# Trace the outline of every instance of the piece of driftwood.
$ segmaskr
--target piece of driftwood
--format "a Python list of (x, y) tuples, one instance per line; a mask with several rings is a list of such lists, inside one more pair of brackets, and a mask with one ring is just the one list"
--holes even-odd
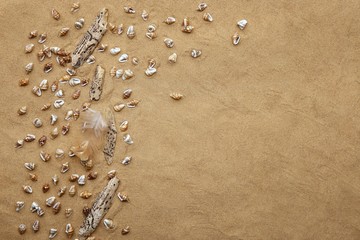
[(97, 197), (83, 223), (79, 230), (79, 235), (80, 239), (84, 239), (84, 240), (92, 234), (110, 208), (120, 183), (120, 180), (116, 176), (109, 180), (107, 185)]
[(72, 66), (76, 68), (80, 67), (92, 53), (101, 40), (107, 29), (107, 25), (108, 11), (105, 7), (99, 13), (96, 18), (95, 20), (88, 30), (84, 35), (77, 45), (75, 50), (72, 54)]
[(96, 68), (95, 74), (91, 84), (89, 93), (90, 97), (90, 100), (94, 100), (98, 101), (100, 98), (102, 91), (103, 85), (103, 81), (105, 74), (105, 70), (99, 64)]
[(109, 110), (109, 117), (108, 128), (106, 136), (106, 140), (103, 151), (105, 159), (108, 165), (110, 165), (113, 161), (113, 157), (115, 149), (116, 144), (116, 140), (117, 132), (115, 124), (115, 119), (113, 114), (111, 110)]

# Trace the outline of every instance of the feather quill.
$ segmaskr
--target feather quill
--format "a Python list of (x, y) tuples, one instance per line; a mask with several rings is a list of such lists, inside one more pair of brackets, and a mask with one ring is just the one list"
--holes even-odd
[(83, 127), (84, 130), (90, 129), (94, 131), (93, 132), (96, 138), (97, 138), (101, 137), (104, 133), (104, 132), (108, 127), (108, 126), (107, 122), (99, 111), (96, 111), (90, 108), (85, 112), (84, 117), (85, 119)]

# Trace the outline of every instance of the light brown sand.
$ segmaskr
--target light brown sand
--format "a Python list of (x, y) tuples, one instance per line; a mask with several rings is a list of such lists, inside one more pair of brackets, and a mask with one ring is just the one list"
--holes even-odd
[[(102, 42), (122, 48), (122, 52), (139, 58), (141, 62), (136, 68), (129, 63), (124, 65), (134, 70), (136, 78), (128, 82), (110, 79), (106, 74), (103, 97), (93, 108), (102, 109), (119, 101), (123, 90), (129, 87), (133, 89), (133, 97), (142, 100), (138, 108), (115, 114), (117, 123), (126, 118), (130, 123), (129, 130), (136, 144), (126, 147), (119, 137), (114, 164), (107, 167), (101, 154), (97, 155), (94, 170), (100, 173), (98, 179), (81, 188), (97, 193), (105, 186), (107, 170), (116, 169), (121, 180), (120, 191), (128, 193), (132, 202), (123, 204), (117, 198), (106, 217), (114, 219), (118, 227), (116, 231), (107, 232), (102, 224), (93, 235), (103, 239), (360, 239), (360, 233), (360, 133), (359, 89), (360, 39), (359, 1), (208, 1), (208, 10), (216, 20), (212, 23), (203, 22), (201, 13), (195, 11), (198, 1), (105, 1), (82, 1), (80, 12), (70, 14), (71, 1), (1, 1), (0, 13), (1, 65), (1, 195), (1, 239), (46, 239), (50, 228), (57, 228), (59, 233), (56, 239), (65, 239), (64, 226), (70, 221), (77, 231), (83, 219), (81, 208), (95, 199), (84, 200), (67, 194), (60, 199), (63, 209), (57, 216), (43, 204), (46, 198), (57, 193), (58, 187), (54, 187), (44, 195), (40, 187), (56, 173), (61, 177), (59, 186), (70, 185), (67, 179), (71, 173), (85, 173), (78, 161), (71, 159), (58, 160), (54, 158), (48, 163), (42, 162), (38, 156), (40, 149), (36, 142), (16, 151), (13, 146), (15, 141), (28, 133), (48, 134), (52, 128), (47, 121), (51, 112), (55, 112), (62, 118), (66, 110), (77, 107), (88, 98), (88, 87), (82, 89), (82, 97), (76, 101), (71, 100), (72, 87), (65, 86), (66, 104), (61, 110), (39, 111), (43, 104), (54, 101), (55, 97), (48, 91), (40, 99), (31, 94), (31, 87), (46, 78), (51, 82), (63, 75), (63, 69), (57, 66), (50, 74), (44, 74), (36, 58), (40, 46), (37, 42), (33, 54), (24, 55), (24, 46), (31, 42), (27, 37), (29, 31), (48, 32), (47, 46), (60, 46), (72, 51), (76, 43), (102, 7), (109, 8), (109, 21), (115, 23), (134, 24), (137, 32), (136, 38), (130, 41), (125, 35), (119, 36), (107, 33)], [(69, 135), (48, 142), (43, 149), (53, 153), (57, 147), (65, 149), (81, 140), (80, 121), (73, 123)], [(231, 46), (230, 36), (237, 30), (236, 21), (247, 18), (250, 25), (241, 33), (242, 41), (238, 47)], [(112, 65), (120, 66), (116, 58), (107, 53), (95, 53), (97, 62), (109, 70)], [(25, 76), (23, 66), (31, 61), (35, 62), (35, 71), (29, 75), (31, 84), (24, 88), (18, 87), (18, 80)], [(160, 63), (157, 74), (149, 80), (145, 75), (146, 59), (155, 57)], [(121, 7), (127, 4), (133, 6), (139, 14), (145, 8), (150, 14), (150, 20), (145, 22), (138, 16), (125, 15)], [(37, 164), (38, 183), (31, 183), (23, 164), (31, 161)], [(151, 41), (144, 37), (146, 25), (154, 22), (159, 25), (157, 40)], [(180, 19), (189, 16), (196, 29), (189, 35), (180, 32)], [(47, 213), (40, 219), (28, 210), (32, 201), (38, 201)], [(85, 64), (79, 71), (80, 76), (92, 76), (95, 66)], [(182, 92), (186, 97), (178, 103), (167, 96), (173, 91)], [(78, 17), (85, 17), (85, 27), (80, 31), (74, 29), (73, 24)], [(191, 48), (203, 49), (203, 55), (197, 60), (188, 56)], [(176, 43), (174, 49), (167, 49), (162, 41), (164, 37), (172, 37)], [(172, 14), (179, 21), (170, 27), (160, 22)], [(59, 173), (60, 164), (70, 160), (71, 170), (63, 175)], [(36, 116), (46, 121), (42, 128), (36, 130), (31, 123)], [(41, 229), (36, 235), (32, 232), (31, 225), (36, 218), (41, 220)], [(61, 21), (55, 21), (49, 14), (53, 6), (61, 12)], [(174, 65), (167, 64), (167, 57), (173, 52), (178, 52), (178, 62)], [(55, 36), (63, 26), (70, 26), (71, 30), (65, 38)], [(21, 222), (29, 226), (26, 234), (20, 237), (16, 228)], [(33, 195), (26, 195), (20, 187), (24, 184), (32, 184), (34, 191)], [(125, 167), (118, 162), (126, 155), (133, 155), (133, 162)], [(18, 117), (16, 111), (21, 105), (28, 105), (28, 115)], [(27, 204), (20, 213), (15, 212), (15, 201), (24, 200)], [(63, 212), (66, 207), (74, 208), (74, 215), (66, 220)], [(131, 226), (131, 234), (122, 237), (119, 230), (127, 225)], [(65, 121), (61, 119), (57, 126), (62, 126)]]

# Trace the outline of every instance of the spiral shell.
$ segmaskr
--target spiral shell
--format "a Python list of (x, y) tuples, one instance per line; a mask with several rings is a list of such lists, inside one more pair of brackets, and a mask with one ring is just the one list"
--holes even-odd
[(103, 223), (106, 229), (110, 230), (115, 228), (115, 224), (114, 224), (113, 220), (109, 219), (104, 219)]
[(84, 18), (81, 18), (77, 20), (74, 25), (76, 29), (80, 30), (83, 26), (85, 21)]
[(132, 93), (132, 89), (126, 89), (125, 91), (124, 89), (123, 95), (123, 99), (127, 99), (130, 98), (130, 97)]
[(62, 197), (65, 193), (67, 188), (68, 187), (64, 186), (60, 188), (57, 194), (58, 194), (59, 197)]
[(114, 105), (113, 109), (115, 110), (113, 111), (119, 112), (123, 109), (125, 108), (125, 104), (116, 104), (118, 105)]
[(21, 86), (25, 86), (29, 84), (29, 78), (24, 78), (20, 80), (19, 81), (19, 85)]
[(74, 3), (73, 3), (71, 8), (71, 12), (74, 13), (78, 11), (80, 7), (80, 3), (78, 2)]
[(126, 69), (128, 70), (125, 70), (123, 75), (122, 76), (122, 80), (127, 80), (133, 77), (134, 75), (134, 74), (130, 69)]
[(168, 48), (172, 48), (174, 45), (174, 41), (173, 40), (169, 38), (165, 38), (164, 41), (165, 44)]
[(78, 78), (71, 78), (68, 82), (69, 85), (73, 87), (80, 84), (81, 82), (82, 81)]
[(34, 30), (30, 32), (28, 36), (29, 39), (32, 39), (38, 36), (38, 31), (36, 30)]
[(110, 71), (110, 76), (113, 77), (115, 76), (117, 69), (115, 66), (113, 66)]
[(25, 193), (31, 194), (33, 191), (31, 187), (32, 186), (29, 186), (23, 185), (23, 189)]
[(152, 39), (156, 38), (157, 36), (158, 35), (154, 32), (146, 32), (145, 36), (151, 40)]
[(35, 233), (39, 231), (40, 225), (40, 224), (39, 220), (35, 220), (32, 226), (32, 228)]
[(42, 92), (40, 88), (36, 86), (34, 86), (32, 90), (32, 93), (37, 96), (40, 97), (42, 94)]
[(27, 113), (27, 107), (26, 106), (22, 106), (22, 107), (18, 109), (17, 113), (19, 114), (17, 115), (23, 115)]
[(55, 20), (59, 20), (60, 18), (60, 14), (56, 9), (52, 9), (52, 13), (51, 11), (52, 16)]
[(177, 59), (177, 55), (178, 54), (174, 53), (170, 55), (168, 59), (169, 62), (172, 63), (176, 63)]
[(145, 10), (143, 10), (141, 16), (144, 21), (147, 21), (149, 17), (149, 15), (147, 11)]
[(41, 120), (42, 119), (36, 118), (33, 120), (33, 124), (36, 128), (40, 128), (43, 124)]
[(38, 43), (39, 42), (41, 44), (45, 42), (47, 39), (47, 33), (42, 33), (39, 37)]
[(194, 59), (195, 58), (199, 57), (202, 53), (202, 52), (203, 51), (194, 49), (191, 51), (191, 55)]
[(67, 225), (66, 223), (65, 232), (68, 238), (72, 238), (73, 234), (74, 234), (74, 230), (73, 226), (69, 223)]
[(164, 23), (168, 24), (169, 25), (170, 25), (176, 22), (176, 19), (173, 17), (167, 17), (164, 21)]
[(133, 25), (131, 25), (128, 27), (127, 34), (127, 35), (129, 39), (133, 39), (135, 36), (136, 35), (135, 30)]
[(25, 70), (28, 75), (31, 71), (32, 72), (34, 64), (32, 62), (28, 63), (25, 67)]
[(66, 36), (70, 29), (71, 28), (65, 27), (64, 27), (59, 31), (59, 35), (58, 33), (59, 37), (61, 37)]
[(203, 2), (199, 4), (197, 8), (197, 11), (202, 11), (206, 9), (207, 8), (207, 4)]
[(72, 94), (72, 98), (75, 100), (79, 98), (81, 93), (81, 91), (82, 90), (79, 89), (75, 90), (76, 91)]
[(86, 199), (90, 198), (92, 195), (92, 193), (88, 191), (84, 191), (80, 193), (80, 197)]
[(25, 46), (25, 53), (31, 53), (32, 52), (34, 48), (34, 44), (29, 44)]
[(204, 13), (203, 18), (205, 21), (212, 22), (213, 20), (213, 18), (210, 13)]
[(38, 142), (40, 146), (41, 147), (45, 145), (47, 140), (47, 138), (44, 134), (38, 141)]

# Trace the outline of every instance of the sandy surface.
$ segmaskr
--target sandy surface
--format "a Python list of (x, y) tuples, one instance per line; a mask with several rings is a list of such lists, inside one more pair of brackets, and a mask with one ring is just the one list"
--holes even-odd
[[(35, 141), (18, 150), (13, 147), (16, 140), (31, 132), (39, 137), (52, 129), (48, 121), (50, 114), (55, 112), (61, 119), (56, 126), (65, 124), (63, 117), (67, 110), (78, 107), (87, 100), (89, 86), (82, 88), (81, 98), (75, 101), (70, 97), (75, 88), (63, 86), (66, 95), (64, 108), (40, 112), (40, 106), (57, 98), (49, 91), (39, 98), (31, 94), (31, 88), (45, 78), (51, 82), (64, 74), (64, 69), (56, 65), (52, 73), (44, 74), (36, 56), (41, 44), (26, 38), (31, 29), (49, 33), (46, 45), (64, 47), (71, 52), (102, 6), (109, 8), (109, 21), (117, 24), (134, 25), (138, 35), (133, 40), (107, 32), (102, 42), (140, 59), (140, 65), (118, 64), (117, 58), (107, 53), (94, 53), (98, 63), (107, 69), (102, 100), (92, 105), (94, 109), (101, 110), (122, 100), (121, 93), (126, 88), (133, 88), (133, 98), (142, 100), (137, 108), (125, 110), (115, 115), (117, 124), (126, 118), (130, 123), (129, 131), (135, 143), (128, 147), (118, 138), (114, 163), (107, 167), (101, 153), (96, 154), (94, 169), (100, 176), (80, 189), (98, 193), (106, 183), (106, 172), (115, 168), (121, 180), (119, 191), (128, 193), (131, 203), (121, 203), (117, 198), (107, 216), (116, 222), (116, 231), (107, 231), (102, 224), (93, 235), (101, 239), (360, 239), (360, 123), (360, 71), (360, 38), (359, 1), (251, 1), (208, 1), (208, 10), (216, 20), (212, 23), (203, 22), (201, 13), (195, 11), (198, 1), (106, 1), (105, 5), (97, 1), (83, 1), (79, 12), (70, 14), (71, 1), (1, 1), (0, 9), (1, 69), (1, 196), (0, 200), (1, 226), (0, 235), (2, 239), (46, 239), (50, 228), (57, 228), (59, 233), (56, 239), (65, 239), (64, 226), (69, 222), (78, 230), (83, 218), (82, 207), (93, 202), (94, 196), (88, 200), (66, 195), (59, 199), (63, 206), (61, 212), (55, 216), (44, 204), (46, 198), (56, 194), (59, 186), (71, 186), (68, 178), (71, 173), (85, 174), (84, 170), (76, 159), (53, 159), (45, 164), (39, 157), (40, 148)], [(56, 148), (66, 149), (82, 140), (81, 119), (71, 123), (70, 133), (47, 143), (42, 149), (53, 154)], [(126, 82), (108, 77), (108, 70), (114, 66), (133, 69), (136, 78)], [(160, 63), (157, 74), (152, 79), (145, 76), (146, 60), (153, 57)], [(25, 76), (24, 65), (31, 61), (35, 63), (34, 71), (30, 75), (30, 85), (20, 88), (17, 81)], [(180, 32), (180, 19), (189, 16), (196, 30), (190, 35)], [(22, 166), (26, 162), (34, 162), (38, 165), (35, 171), (39, 178), (36, 183), (28, 180), (28, 171)], [(54, 173), (60, 176), (60, 184), (45, 194), (40, 190), (43, 183), (50, 182)], [(158, 23), (158, 38), (151, 41), (144, 36), (148, 23)], [(39, 202), (46, 212), (42, 219), (29, 211), (32, 200)], [(95, 65), (86, 64), (77, 71), (80, 77), (93, 76)], [(243, 41), (236, 47), (232, 46), (230, 38), (235, 31), (239, 31)], [(185, 98), (177, 103), (168, 97), (172, 91), (184, 93)], [(235, 23), (242, 18), (248, 19), (249, 23), (245, 31), (240, 32)], [(191, 48), (202, 48), (203, 54), (199, 59), (192, 59), (189, 54)], [(170, 26), (160, 23), (170, 14), (177, 18), (177, 24)], [(125, 15), (122, 8), (127, 3), (137, 10), (137, 15)], [(72, 26), (80, 16), (85, 18), (85, 27), (79, 31)], [(72, 27), (65, 38), (57, 38), (58, 29), (66, 26)], [(165, 48), (163, 37), (172, 37), (176, 43), (173, 49)], [(41, 230), (34, 235), (30, 227), (36, 218), (41, 222)], [(31, 122), (36, 116), (44, 120), (44, 127), (35, 129)], [(66, 161), (70, 162), (70, 172), (61, 175), (58, 168)], [(25, 55), (23, 47), (32, 41), (36, 45), (33, 53)], [(21, 189), (22, 184), (32, 184), (35, 193), (27, 195)], [(50, 13), (53, 6), (62, 14), (59, 22), (52, 19)], [(20, 236), (16, 228), (21, 222), (29, 226), (26, 234)], [(166, 59), (173, 52), (178, 53), (178, 62), (171, 66)], [(15, 201), (25, 200), (25, 208), (19, 213), (15, 212)], [(119, 161), (126, 155), (132, 155), (133, 162), (125, 167)], [(144, 22), (138, 15), (145, 8), (150, 14), (149, 22)], [(25, 104), (28, 108), (28, 115), (18, 116), (16, 110)], [(131, 233), (125, 237), (120, 234), (121, 228), (127, 225), (131, 226)], [(74, 214), (66, 219), (63, 211), (66, 207), (74, 208)]]

